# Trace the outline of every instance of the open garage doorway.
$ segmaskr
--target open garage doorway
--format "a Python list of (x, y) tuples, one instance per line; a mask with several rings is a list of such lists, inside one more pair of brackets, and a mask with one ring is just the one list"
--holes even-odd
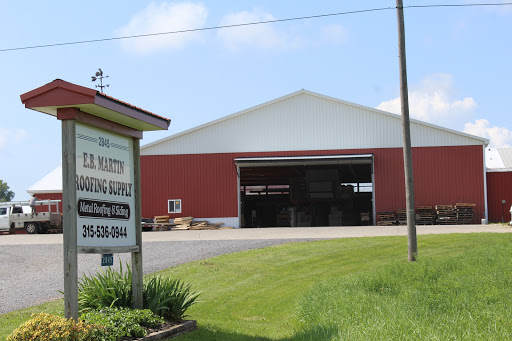
[(239, 214), (241, 227), (292, 227), (372, 225), (375, 216), (373, 166), (373, 154), (357, 154), (355, 155), (337, 155), (285, 157), (239, 158), (235, 161), (238, 174), (240, 199)]

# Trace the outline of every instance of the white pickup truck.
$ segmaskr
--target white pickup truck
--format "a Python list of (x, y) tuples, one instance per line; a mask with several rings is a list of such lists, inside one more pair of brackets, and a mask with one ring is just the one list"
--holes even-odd
[[(58, 212), (58, 204), (61, 200), (41, 200), (36, 202), (36, 206), (48, 206), (48, 211), (31, 213), (31, 208), (28, 201), (24, 202), (0, 202), (0, 231), (7, 231), (11, 233), (23, 229), (29, 234), (40, 233), (46, 233), (50, 229), (62, 229), (62, 217), (60, 212)], [(52, 210), (52, 205), (56, 205), (56, 209)]]

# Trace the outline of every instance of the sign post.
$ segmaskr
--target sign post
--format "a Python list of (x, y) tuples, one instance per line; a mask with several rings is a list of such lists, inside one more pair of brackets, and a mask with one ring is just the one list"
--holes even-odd
[(78, 290), (77, 253), (95, 253), (105, 255), (101, 258), (108, 264), (113, 263), (113, 254), (130, 252), (132, 256), (132, 278), (133, 308), (143, 309), (142, 286), (143, 288), (140, 170), (140, 140), (144, 130), (159, 130), (168, 128), (170, 120), (164, 118), (104, 95), (94, 90), (59, 80), (50, 83), (22, 95), (21, 99), (26, 107), (55, 116), (62, 121), (63, 199), (64, 263), (64, 288), (65, 314), (67, 318), (78, 318)]

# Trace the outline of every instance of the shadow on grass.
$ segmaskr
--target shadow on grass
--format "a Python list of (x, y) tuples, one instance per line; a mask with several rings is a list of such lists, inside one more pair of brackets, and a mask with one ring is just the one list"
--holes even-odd
[[(187, 334), (178, 340), (198, 340), (221, 341), (275, 341), (276, 339), (272, 339), (263, 337), (259, 337), (233, 333), (222, 331), (206, 329), (199, 329), (189, 334)], [(295, 333), (292, 337), (288, 337), (280, 339), (277, 339), (279, 341), (321, 341), (333, 339), (338, 333), (338, 328), (335, 326), (317, 326), (308, 330)]]

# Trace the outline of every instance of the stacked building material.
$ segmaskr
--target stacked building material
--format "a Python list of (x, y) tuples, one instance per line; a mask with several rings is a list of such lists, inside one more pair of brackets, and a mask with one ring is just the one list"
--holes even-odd
[(377, 212), (377, 219), (378, 217), (377, 225), (384, 226), (396, 225), (397, 219), (394, 211), (385, 211), (383, 212)]
[(168, 230), (171, 225), (169, 222), (169, 216), (155, 216), (153, 221), (155, 222), (152, 225), (158, 230)]
[(363, 225), (369, 225), (370, 223), (370, 213), (368, 212), (364, 212), (360, 213), (360, 224)]
[(331, 207), (331, 212), (328, 217), (329, 219), (329, 226), (343, 226), (343, 212), (338, 210), (336, 207)]
[(399, 226), (400, 225), (407, 225), (407, 210), (405, 209), (400, 209), (397, 212), (397, 216)]
[(455, 208), (456, 213), (457, 217), (457, 223), (460, 224), (471, 224), (473, 221), (474, 212), (474, 208), (475, 204), (469, 203), (456, 203)]
[(207, 221), (194, 221), (193, 217), (181, 217), (174, 219), (174, 224), (173, 230), (206, 230), (227, 229), (231, 229), (234, 227), (222, 227), (223, 223), (222, 222), (216, 223), (210, 223)]
[(437, 224), (445, 225), (456, 224), (457, 222), (457, 216), (455, 211), (452, 205), (437, 205), (435, 206), (437, 218), (436, 220)]
[(432, 225), (434, 222), (434, 215), (432, 210), (432, 206), (418, 206), (416, 210), (416, 223), (419, 225)]
[(179, 217), (174, 219), (174, 225), (175, 225), (174, 229), (180, 230), (184, 230), (189, 229), (192, 223), (193, 219), (193, 217)]
[(308, 227), (312, 226), (312, 216), (307, 214), (304, 212), (299, 211), (298, 213), (297, 211), (297, 227)]

